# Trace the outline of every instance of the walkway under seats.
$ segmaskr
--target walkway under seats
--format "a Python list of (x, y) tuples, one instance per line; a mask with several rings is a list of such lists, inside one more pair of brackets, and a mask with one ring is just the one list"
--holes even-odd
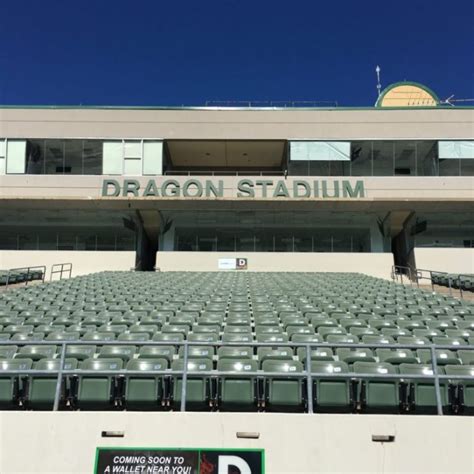
[[(57, 392), (57, 407), (61, 410), (173, 410), (277, 412), (438, 414), (437, 391), (443, 414), (470, 415), (474, 414), (474, 303), (357, 273), (261, 273), (236, 272), (106, 272), (8, 290), (0, 293), (0, 410), (52, 410)], [(62, 359), (60, 386), (56, 382)], [(438, 386), (433, 377), (440, 375)]]

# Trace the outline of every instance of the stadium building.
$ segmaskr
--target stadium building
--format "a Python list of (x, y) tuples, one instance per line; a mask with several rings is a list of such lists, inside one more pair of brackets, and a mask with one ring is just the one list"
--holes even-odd
[[(431, 357), (437, 343), (445, 348), (436, 364), (464, 367), (474, 363), (474, 305), (445, 295), (434, 301), (430, 292), (390, 282), (393, 273), (404, 273), (413, 281), (420, 270), (445, 272), (468, 281), (474, 270), (474, 108), (442, 104), (434, 92), (419, 83), (403, 82), (386, 87), (373, 107), (363, 108), (253, 105), (192, 107), (1, 106), (0, 110), (0, 270), (46, 266), (39, 278), (55, 279), (51, 265), (71, 263), (73, 279), (0, 292), (0, 408), (0, 472), (152, 472), (212, 474), (278, 472), (472, 472), (473, 420), (465, 416), (474, 410), (472, 377), (463, 385), (458, 382), (469, 374), (437, 368)], [(288, 347), (292, 343), (374, 344), (372, 357), (336, 352), (356, 349), (333, 346), (328, 354), (312, 356), (318, 373), (329, 370), (317, 364), (330, 362), (335, 392), (307, 372), (306, 347)], [(403, 337), (427, 337), (428, 353), (416, 353), (415, 339), (407, 339), (402, 357), (385, 359), (380, 344), (404, 343)], [(430, 312), (429, 322), (440, 320), (438, 309), (451, 318), (447, 328), (422, 321), (423, 336), (416, 334), (415, 314)], [(381, 378), (397, 373), (402, 358), (424, 367), (405, 380)], [(148, 370), (148, 377), (114, 376), (116, 369), (142, 359), (154, 361), (154, 366), (127, 365), (131, 371)], [(237, 357), (224, 355), (218, 341), (230, 343), (230, 349), (256, 343), (268, 344)], [(140, 358), (153, 341), (160, 341), (177, 352)], [(64, 352), (65, 332), (90, 343)], [(363, 321), (360, 335), (336, 315), (342, 313)], [(429, 392), (427, 407), (410, 399), (420, 386)], [(202, 348), (179, 344), (210, 341), (211, 359), (204, 358)], [(362, 374), (361, 380), (336, 377), (346, 367)], [(151, 382), (154, 398), (132, 398)], [(301, 379), (270, 375), (279, 370), (305, 374)], [(57, 370), (61, 363), (64, 378), (47, 377), (47, 370)], [(252, 371), (248, 379), (239, 380), (234, 371)], [(439, 379), (422, 379), (431, 366)], [(40, 411), (51, 410), (50, 387), (58, 413)], [(465, 353), (452, 352), (455, 344), (466, 345)], [(114, 350), (104, 331), (120, 344)], [(365, 378), (375, 363), (374, 381)], [(200, 360), (183, 375), (184, 365)], [(354, 416), (365, 409), (377, 415)], [(238, 398), (248, 390), (254, 394), (248, 399)], [(83, 361), (87, 372), (74, 372)], [(441, 412), (453, 416), (421, 416)], [(180, 333), (176, 340), (161, 335)], [(105, 399), (93, 396), (105, 389)], [(375, 306), (366, 309), (364, 297)], [(329, 402), (321, 402), (326, 389)]]

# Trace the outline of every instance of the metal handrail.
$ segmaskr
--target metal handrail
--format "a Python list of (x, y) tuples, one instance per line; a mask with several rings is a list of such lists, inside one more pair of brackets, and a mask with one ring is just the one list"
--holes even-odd
[(50, 276), (50, 280), (51, 282), (53, 278), (53, 274), (60, 274), (59, 280), (63, 280), (63, 272), (65, 273), (69, 273), (68, 278), (71, 278), (72, 274), (72, 263), (58, 263), (52, 265), (51, 270)]
[[(37, 345), (52, 345), (61, 346), (61, 355), (58, 369), (44, 371), (31, 369), (19, 370), (5, 370), (0, 373), (5, 374), (34, 374), (40, 376), (50, 376), (57, 372), (57, 377), (53, 412), (58, 410), (63, 375), (154, 375), (167, 374), (182, 375), (181, 402), (180, 411), (186, 411), (186, 397), (188, 370), (188, 351), (190, 346), (209, 346), (222, 347), (226, 346), (273, 347), (306, 347), (306, 370), (298, 373), (253, 371), (245, 372), (246, 375), (263, 376), (272, 376), (290, 378), (307, 378), (307, 388), (308, 413), (313, 413), (312, 385), (314, 377), (353, 379), (371, 378), (392, 380), (417, 379), (427, 379), (434, 380), (437, 410), (438, 415), (444, 415), (441, 401), (440, 380), (450, 379), (457, 380), (474, 380), (474, 376), (459, 376), (439, 375), (436, 357), (436, 350), (443, 349), (460, 350), (474, 350), (474, 345), (400, 344), (334, 343), (322, 342), (316, 343), (270, 342), (266, 343), (252, 342), (165, 341), (37, 341), (10, 341), (0, 341), (0, 346)], [(375, 348), (398, 349), (429, 349), (431, 353), (431, 359), (432, 375), (386, 374), (369, 374), (353, 373), (343, 374), (313, 373), (311, 369), (311, 352), (313, 348)], [(66, 350), (68, 345), (98, 345), (103, 346), (112, 345), (157, 346), (184, 346), (183, 371), (169, 369), (161, 371), (129, 371), (125, 369), (120, 369), (108, 371), (91, 371), (79, 369), (69, 370), (64, 368)], [(233, 371), (228, 372), (213, 370), (198, 372), (202, 376), (231, 375), (240, 374), (241, 372)]]
[[(461, 299), (464, 299), (462, 284), (461, 277), (472, 277), (472, 275), (468, 274), (461, 273), (457, 274), (458, 273), (452, 273), (444, 271), (439, 271), (428, 269), (416, 269), (417, 277), (418, 281), (419, 280), (425, 279), (430, 281), (433, 292), (434, 290), (433, 274), (440, 275), (448, 275), (448, 281), (449, 295), (452, 296), (452, 292), (453, 282), (457, 281), (459, 289)], [(429, 277), (423, 275), (423, 272), (429, 273)], [(452, 275), (456, 276), (453, 279)]]
[[(418, 280), (416, 269), (415, 270), (409, 266), (393, 265), (392, 268), (391, 273), (391, 277), (393, 281), (397, 281), (398, 283), (398, 274), (400, 277), (400, 283), (403, 284), (403, 275), (406, 273), (402, 272), (407, 269), (408, 278), (410, 282), (410, 286), (413, 286), (413, 281), (415, 281), (419, 287)], [(403, 270), (403, 271), (396, 271), (398, 270)]]
[(36, 269), (41, 269), (42, 271), (42, 276), (41, 280), (44, 284), (46, 273), (46, 266), (44, 265), (40, 265), (42, 266), (37, 266), (23, 267), (8, 269), (7, 272), (7, 278), (6, 282), (5, 287), (8, 287), (10, 278), (10, 274), (13, 272), (22, 271), (26, 270), (25, 286), (27, 286), (29, 280), (29, 276), (32, 271)]

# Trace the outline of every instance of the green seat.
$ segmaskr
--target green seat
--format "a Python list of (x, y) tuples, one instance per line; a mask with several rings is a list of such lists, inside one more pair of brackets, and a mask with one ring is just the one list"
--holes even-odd
[(168, 367), (168, 360), (160, 358), (150, 358), (148, 359), (134, 359), (129, 361), (126, 366), (127, 370), (143, 372), (143, 375), (132, 375), (125, 374), (125, 392), (124, 399), (125, 405), (128, 410), (157, 410), (163, 408), (164, 394), (164, 374), (153, 374), (152, 371), (165, 371)]
[(417, 364), (418, 360), (415, 354), (412, 350), (408, 349), (386, 349), (380, 348), (375, 351), (378, 358), (380, 362), (384, 362), (394, 364), (399, 364), (403, 363), (408, 364)]
[[(437, 409), (435, 384), (433, 379), (406, 379), (405, 382), (407, 386), (407, 401), (410, 411), (423, 414), (430, 413), (436, 413)], [(401, 374), (414, 375), (433, 375), (433, 370), (430, 365), (413, 363), (403, 363), (399, 365), (399, 370)], [(448, 409), (448, 385), (446, 381), (440, 380), (441, 403), (444, 411)], [(443, 368), (438, 368), (438, 372), (441, 376), (444, 372)]]
[(228, 342), (241, 343), (245, 344), (246, 343), (253, 342), (253, 336), (250, 334), (236, 334), (228, 333), (223, 335), (222, 340), (224, 342)]
[(138, 357), (140, 359), (149, 359), (147, 358), (156, 359), (164, 359), (171, 363), (173, 357), (176, 353), (176, 348), (170, 345), (162, 346), (158, 345), (154, 346), (148, 345), (140, 347)]
[[(214, 346), (188, 346), (188, 357), (191, 359), (208, 359), (212, 360), (215, 352)], [(184, 346), (179, 347), (179, 357), (184, 358)]]
[(13, 359), (13, 358), (17, 352), (18, 348), (19, 347), (15, 345), (1, 346), (0, 344), (0, 359)]
[(400, 385), (399, 380), (391, 379), (384, 380), (379, 378), (370, 379), (370, 374), (379, 375), (389, 375), (398, 373), (396, 366), (387, 363), (355, 362), (353, 366), (355, 375), (362, 374), (368, 374), (367, 377), (363, 377), (360, 384), (359, 399), (360, 404), (363, 411), (371, 413), (397, 413), (400, 409), (401, 402), (400, 393)]
[[(311, 352), (311, 361), (334, 361), (334, 356), (333, 349), (329, 347), (320, 347), (316, 348), (312, 348), (310, 352)], [(305, 365), (306, 363), (307, 351), (306, 347), (297, 347), (297, 353), (298, 359)]]
[[(186, 405), (186, 410), (204, 410), (209, 409), (212, 399), (211, 378), (207, 375), (200, 375), (199, 372), (206, 372), (212, 370), (212, 361), (208, 359), (190, 359), (187, 364)], [(174, 409), (179, 409), (181, 404), (182, 380), (182, 375), (173, 375), (172, 380), (172, 400)], [(184, 359), (178, 359), (173, 362), (171, 367), (173, 371), (180, 371), (184, 370)]]
[(293, 360), (293, 349), (289, 347), (257, 347), (257, 354), (260, 364), (267, 360)]
[(131, 333), (147, 333), (151, 337), (159, 331), (159, 327), (158, 325), (150, 324), (137, 324), (130, 326), (129, 331)]
[(314, 407), (315, 411), (324, 412), (349, 412), (353, 410), (355, 405), (355, 401), (354, 388), (352, 382), (348, 379), (344, 379), (331, 377), (331, 374), (346, 374), (350, 373), (348, 365), (344, 362), (339, 361), (329, 362), (324, 362), (318, 361), (312, 363), (311, 368), (312, 374), (323, 374), (321, 375), (313, 375), (313, 391)]
[(81, 361), (93, 357), (96, 351), (96, 345), (66, 345), (66, 357), (76, 359)]
[(98, 354), (99, 359), (119, 358), (125, 361), (131, 360), (136, 352), (136, 346), (132, 345), (106, 345), (101, 348)]
[(31, 359), (35, 361), (40, 359), (47, 358), (54, 358), (57, 350), (57, 346), (53, 345), (28, 345), (20, 348), (18, 352), (15, 357), (16, 359), (23, 358)]
[(464, 414), (473, 415), (474, 413), (474, 366), (466, 366), (448, 365), (445, 367), (446, 375), (453, 376), (458, 376), (467, 377), (464, 379), (451, 381), (456, 389), (456, 396), (457, 404), (459, 407), (460, 413)]
[(256, 338), (258, 343), (285, 343), (289, 341), (289, 338), (287, 334), (257, 334)]
[[(117, 407), (117, 401), (120, 395), (118, 375), (106, 374), (81, 374), (79, 371), (78, 380), (77, 393), (74, 400), (74, 405), (80, 409), (99, 410), (109, 410)], [(80, 370), (95, 371), (118, 371), (123, 369), (123, 360), (119, 358), (110, 358), (108, 359), (86, 359), (80, 365)]]
[[(437, 365), (451, 365), (462, 364), (456, 353), (450, 350), (442, 349), (436, 349), (436, 361)], [(430, 349), (419, 349), (416, 351), (419, 359), (422, 364), (431, 364), (432, 358), (432, 354)]]
[[(28, 392), (26, 404), (28, 408), (39, 410), (50, 410), (53, 408), (57, 382), (57, 378), (56, 374), (49, 376), (35, 376), (34, 374), (28, 378)], [(60, 359), (42, 359), (34, 363), (33, 370), (52, 371), (56, 372), (59, 368), (60, 364)], [(62, 377), (59, 405), (64, 407), (69, 396), (71, 388), (71, 377), (67, 375)], [(78, 365), (77, 359), (65, 358), (63, 370), (76, 370)]]
[(249, 359), (223, 359), (218, 361), (217, 366), (217, 371), (231, 372), (235, 373), (231, 375), (221, 375), (219, 379), (219, 407), (224, 410), (233, 411), (253, 411), (257, 409), (258, 405), (257, 377), (256, 373), (258, 368), (256, 361)]
[(48, 334), (45, 339), (47, 341), (53, 341), (57, 342), (66, 341), (76, 341), (80, 339), (80, 334), (81, 333), (77, 332), (55, 331)]
[(154, 341), (161, 342), (179, 342), (184, 341), (185, 337), (184, 333), (178, 332), (171, 332), (169, 333), (157, 333), (153, 336), (152, 340)]
[(291, 360), (273, 360), (269, 359), (263, 361), (262, 368), (264, 372), (277, 372), (282, 374), (280, 375), (265, 376), (265, 405), (267, 409), (278, 411), (301, 411), (304, 407), (303, 381), (302, 378), (287, 377), (289, 373), (294, 374), (303, 373), (303, 367), (300, 362)]
[(231, 346), (218, 347), (217, 351), (218, 359), (251, 359), (253, 355), (253, 348), (249, 347)]
[(88, 331), (82, 336), (82, 340), (85, 341), (101, 341), (106, 342), (115, 340), (115, 333), (113, 332), (106, 332)]
[(218, 334), (211, 332), (207, 333), (197, 333), (189, 334), (187, 340), (190, 342), (218, 342), (219, 339)]
[(326, 340), (329, 344), (336, 343), (336, 344), (343, 343), (357, 344), (359, 342), (359, 338), (356, 336), (349, 334), (329, 334), (326, 339)]
[(357, 347), (353, 348), (337, 348), (336, 353), (340, 361), (342, 361), (348, 364), (352, 364), (358, 361), (376, 362), (373, 351), (367, 348), (360, 348)]
[(457, 354), (463, 365), (474, 365), (474, 350), (468, 350), (464, 349), (466, 350), (459, 350), (458, 349)]
[(24, 390), (26, 385), (25, 381), (26, 377), (20, 374), (6, 374), (2, 375), (2, 371), (13, 370), (17, 371), (28, 370), (32, 369), (33, 359), (2, 359), (0, 362), (0, 410), (18, 409), (23, 397)]
[(131, 333), (124, 333), (120, 334), (117, 338), (118, 341), (141, 342), (148, 341), (150, 340), (150, 334), (146, 332), (135, 332)]

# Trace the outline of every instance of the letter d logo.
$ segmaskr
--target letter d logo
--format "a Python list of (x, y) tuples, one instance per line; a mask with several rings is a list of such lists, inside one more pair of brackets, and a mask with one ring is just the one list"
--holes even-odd
[(245, 460), (237, 456), (218, 456), (218, 474), (229, 474), (229, 467), (234, 467), (240, 470), (240, 474), (252, 474), (249, 466)]

